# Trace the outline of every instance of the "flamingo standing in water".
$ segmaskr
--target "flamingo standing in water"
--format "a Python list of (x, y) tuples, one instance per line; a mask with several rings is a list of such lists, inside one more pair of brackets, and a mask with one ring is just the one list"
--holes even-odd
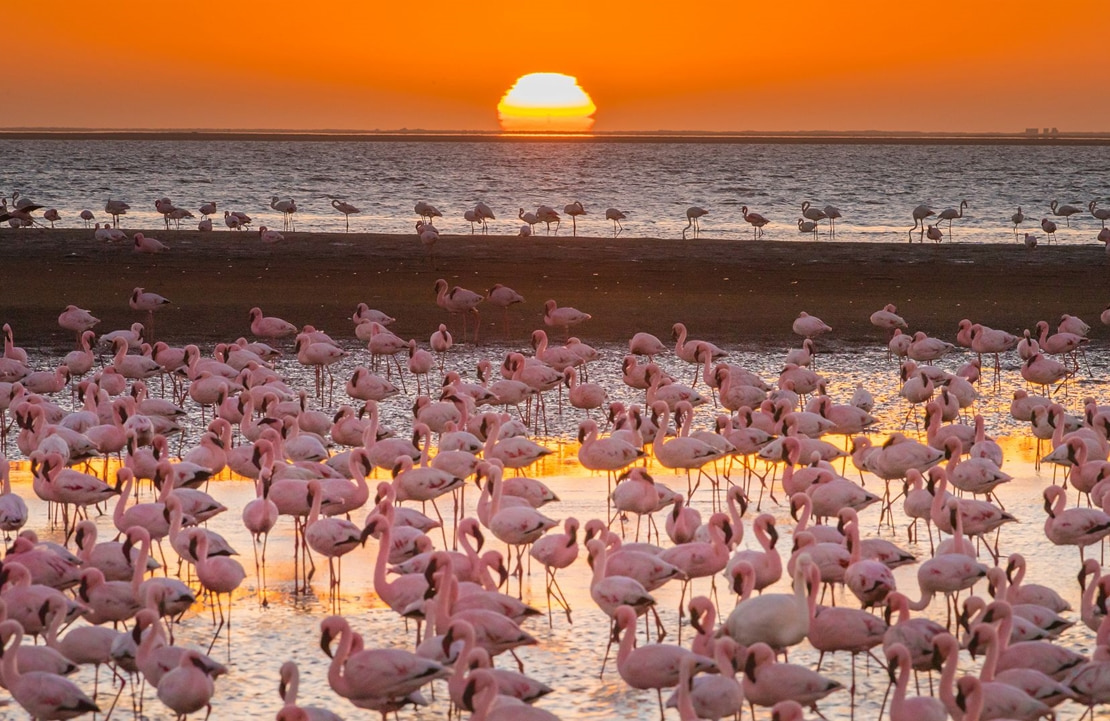
[(560, 307), (554, 299), (550, 299), (545, 302), (544, 322), (546, 326), (562, 328), (565, 334), (569, 334), (569, 327), (578, 325), (591, 319), (591, 315), (569, 306)]
[(1056, 223), (1046, 218), (1042, 218), (1041, 223), (1042, 230), (1045, 232), (1048, 237), (1050, 242), (1056, 242), (1055, 234), (1058, 228)]
[[(912, 230), (917, 229), (920, 225), (920, 234), (919, 239), (923, 240), (924, 235), (926, 228), (925, 219), (936, 214), (928, 205), (922, 204), (914, 208), (912, 212), (912, 216), (914, 221), (914, 225), (909, 232), (912, 234)], [(911, 236), (912, 243), (912, 235)]]
[(17, 653), (22, 643), (24, 631), (17, 620), (6, 620), (0, 624), (0, 643), (4, 648), (1, 673), (6, 686), (16, 702), (34, 718), (68, 719), (90, 712), (100, 712), (99, 706), (74, 684), (64, 677), (42, 671), (21, 672), (17, 665)]
[[(189, 552), (196, 560), (195, 566), (197, 578), (202, 586), (213, 595), (216, 607), (213, 611), (213, 620), (215, 624), (215, 613), (218, 608), (220, 620), (213, 638), (214, 643), (225, 623), (228, 627), (228, 640), (230, 653), (230, 643), (232, 594), (247, 576), (241, 564), (227, 556), (209, 556), (209, 536), (200, 529), (191, 529), (189, 533)], [(220, 598), (225, 593), (228, 597), (228, 610), (225, 618)]]
[(532, 544), (529, 555), (544, 565), (547, 579), (546, 588), (549, 622), (551, 626), (551, 601), (553, 597), (566, 613), (568, 621), (571, 624), (571, 608), (556, 579), (556, 571), (569, 567), (577, 558), (579, 553), (577, 537), (580, 522), (574, 517), (567, 517), (564, 521), (564, 532), (560, 533), (549, 532)]
[(747, 206), (742, 206), (742, 214), (746, 222), (752, 225), (753, 229), (753, 240), (763, 236), (763, 227), (770, 222), (767, 218), (758, 213), (749, 213)]
[(515, 290), (500, 283), (497, 283), (487, 290), (486, 301), (495, 306), (500, 307), (504, 310), (505, 332), (507, 336), (509, 333), (509, 321), (508, 310), (510, 306), (524, 302), (524, 297)]
[(624, 212), (616, 208), (611, 207), (606, 209), (605, 214), (606, 219), (613, 222), (614, 237), (624, 231), (620, 221), (627, 218), (627, 214)]
[(483, 232), (484, 234), (488, 232), (488, 220), (496, 219), (496, 217), (490, 206), (483, 202), (478, 202), (474, 209), (475, 214), (478, 216), (483, 227)]
[(1057, 216), (1061, 216), (1065, 217), (1067, 227), (1070, 227), (1070, 216), (1081, 212), (1080, 208), (1067, 204), (1059, 205), (1057, 200), (1054, 199), (1050, 204), (1050, 208), (1053, 214)]
[(694, 236), (697, 237), (700, 232), (699, 218), (709, 214), (709, 211), (697, 206), (690, 206), (686, 211), (686, 216), (688, 219), (688, 223), (682, 231), (682, 236), (685, 240), (687, 230), (693, 227)]
[(113, 217), (113, 227), (118, 227), (119, 216), (126, 214), (130, 208), (129, 204), (121, 200), (114, 200), (110, 198), (106, 201), (105, 208), (105, 212)]
[(276, 195), (272, 197), (270, 205), (272, 209), (282, 213), (283, 217), (283, 230), (288, 231), (295, 231), (295, 224), (293, 220), (293, 215), (297, 210), (296, 204), (293, 198), (281, 199)]
[(822, 211), (828, 219), (830, 224), (830, 236), (834, 238), (836, 233), (835, 226), (835, 220), (842, 217), (842, 214), (839, 208), (831, 205), (826, 205), (822, 210)]
[(1014, 227), (1013, 231), (1016, 240), (1018, 227), (1024, 220), (1025, 216), (1020, 205), (1018, 206), (1016, 212), (1011, 217), (1011, 221)]
[(573, 203), (567, 204), (564, 208), (564, 213), (572, 218), (573, 235), (576, 237), (576, 218), (580, 215), (585, 215), (587, 212), (580, 201), (574, 201)]
[(954, 208), (948, 208), (940, 212), (937, 216), (939, 225), (939, 221), (948, 220), (948, 233), (950, 239), (952, 237), (951, 226), (952, 219), (963, 218), (963, 210), (969, 206), (966, 200), (962, 200), (958, 209)]
[(481, 295), (472, 291), (456, 286), (450, 289), (446, 280), (438, 279), (435, 283), (436, 299), (437, 305), (446, 310), (453, 316), (457, 313), (463, 313), (463, 339), (465, 343), (467, 323), (466, 314), (472, 314), (476, 317), (473, 343), (477, 343), (478, 330), (480, 319), (477, 307), (485, 298)]
[(346, 232), (349, 232), (349, 216), (352, 214), (357, 214), (361, 212), (359, 208), (338, 199), (332, 199), (331, 204), (336, 210), (345, 215), (345, 226)]

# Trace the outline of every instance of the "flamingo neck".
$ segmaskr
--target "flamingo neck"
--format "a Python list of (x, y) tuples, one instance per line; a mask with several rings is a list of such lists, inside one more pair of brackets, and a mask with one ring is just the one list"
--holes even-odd
[(994, 681), (999, 659), (999, 647), (997, 633), (992, 634), (988, 633), (986, 642), (987, 646), (986, 657), (980, 671), (979, 677), (982, 682), (990, 682)]
[(330, 664), (328, 674), (328, 680), (333, 689), (341, 695), (347, 696), (350, 688), (349, 682), (343, 672), (345, 664), (350, 654), (353, 643), (353, 632), (345, 623), (340, 632), (340, 644)]
[(140, 538), (139, 551), (138, 555), (134, 562), (132, 581), (132, 595), (136, 598), (140, 598), (140, 588), (145, 577), (147, 561), (149, 556), (149, 535), (145, 538)]

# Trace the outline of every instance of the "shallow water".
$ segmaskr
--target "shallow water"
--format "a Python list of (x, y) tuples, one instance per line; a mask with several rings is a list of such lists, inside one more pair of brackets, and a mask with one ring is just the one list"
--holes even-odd
[[(213, 719), (238, 719), (253, 713), (268, 717), (280, 707), (276, 691), (280, 663), (291, 658), (301, 666), (301, 702), (324, 705), (350, 718), (369, 718), (329, 691), (326, 680), (327, 660), (319, 648), (319, 622), (328, 612), (326, 564), (319, 564), (310, 595), (295, 595), (291, 557), (292, 523), (282, 518), (269, 541), (265, 608), (259, 607), (260, 592), (254, 580), (250, 538), (240, 523), (238, 510), (254, 495), (251, 485), (238, 479), (211, 483), (209, 491), (232, 510), (208, 523), (237, 547), (249, 577), (236, 594), (229, 648), (222, 636), (212, 653), (230, 664), (231, 674), (217, 681)], [(598, 677), (609, 621), (589, 600), (589, 571), (582, 553), (574, 566), (558, 575), (573, 609), (573, 625), (556, 610), (550, 625), (543, 617), (525, 624), (540, 642), (519, 652), (528, 673), (557, 689), (539, 704), (565, 718), (657, 719), (655, 694), (626, 689), (611, 660), (603, 680)], [(1079, 618), (1078, 555), (1073, 547), (1054, 547), (1044, 539), (1041, 489), (1053, 480), (1053, 467), (1033, 468), (1035, 446), (1024, 427), (1008, 417), (1010, 391), (1023, 386), (1014, 359), (1004, 361), (1001, 391), (993, 395), (987, 382), (976, 410), (984, 415), (989, 433), (1005, 438), (1006, 468), (1016, 479), (999, 490), (999, 499), (1021, 522), (1004, 527), (1000, 540), (1001, 553), (1022, 552), (1030, 561), (1028, 580), (1054, 586), (1078, 609), (1068, 616)], [(562, 500), (543, 509), (557, 520), (572, 515), (581, 521), (606, 515), (604, 476), (591, 475), (578, 465), (573, 434), (582, 412), (567, 409), (559, 419), (553, 398), (549, 403), (548, 442), (558, 451), (528, 471), (548, 484)], [(875, 394), (882, 428), (875, 438), (904, 427), (907, 407), (896, 395), (896, 369), (879, 346), (819, 355), (816, 369), (830, 379), (829, 393), (837, 402), (846, 402), (856, 384), (862, 382)], [(373, 593), (372, 570), (378, 544), (372, 541), (348, 555), (343, 565), (342, 611), (371, 646), (411, 647), (414, 636)], [(1105, 403), (1109, 360), (1102, 346), (1087, 350), (1091, 376), (1085, 372), (1057, 397), (1074, 411), (1088, 394)], [(885, 671), (861, 656), (857, 671), (856, 718), (877, 718), (887, 678)], [(602, 359), (590, 365), (590, 379), (602, 383), (614, 397), (633, 402), (642, 397), (619, 382), (621, 347), (604, 347)], [(873, 507), (861, 514), (863, 528), (902, 544), (923, 559), (929, 552), (928, 542), (908, 543), (900, 504), (895, 503), (895, 529), (878, 525), (878, 511)], [(773, 382), (781, 364), (781, 353), (732, 350), (729, 358)], [(197, 607), (176, 630), (179, 641), (207, 647), (213, 629), (208, 612)], [(460, 348), (450, 354), (448, 364), (471, 378), (479, 357), (500, 361), (504, 348)], [(679, 586), (672, 584), (653, 593), (668, 630), (668, 643), (677, 639)], [(383, 404), (383, 415), (399, 433), (408, 432), (412, 393)], [(31, 505), (31, 527), (45, 531), (46, 507), (32, 494), (26, 470), (15, 475), (16, 487)], [(791, 520), (785, 508), (763, 499), (763, 511), (773, 513), (783, 534), (777, 549), (785, 556), (789, 553)], [(535, 566), (525, 580), (524, 599), (545, 610), (543, 571)], [(445, 692), (439, 685), (430, 708), (403, 711), (400, 718), (437, 719), (446, 717)], [(1094, 647), (1094, 633), (1081, 624), (1069, 630), (1058, 642), (1085, 653)], [(847, 694), (841, 691), (819, 705), (829, 719), (851, 718)], [(839, 655), (824, 660), (822, 672), (847, 685), (850, 678), (849, 656)], [(294, 386), (311, 389), (312, 376), (294, 361), (284, 360), (278, 367)], [(899, 588), (917, 598), (916, 565), (895, 570)], [(368, 353), (357, 350), (335, 373), (340, 389), (354, 363), (369, 364)], [(668, 354), (658, 360), (677, 377), (688, 382), (692, 370)], [(686, 479), (653, 466), (655, 480), (684, 491)], [(144, 714), (151, 719), (173, 718), (148, 691)], [(805, 643), (790, 652), (792, 662), (815, 665), (817, 655)], [(718, 585), (720, 608), (726, 615), (733, 605), (725, 583)], [(695, 505), (708, 517), (711, 496), (704, 487), (695, 498)], [(700, 407), (695, 426), (708, 427), (715, 410)], [(937, 364), (953, 371), (968, 358), (958, 355)], [(97, 519), (103, 537), (113, 535), (110, 515)], [(927, 613), (944, 623), (943, 602), (933, 602)], [(92, 690), (92, 673), (83, 671), (74, 678), (84, 688)], [(1079, 718), (1080, 708), (1065, 703), (1060, 718)], [(694, 593), (707, 594), (708, 580), (694, 582)], [(742, 547), (758, 547), (749, 527)], [(477, 494), (470, 490), (466, 502), (471, 514)], [(978, 669), (964, 654), (961, 670)], [(129, 692), (125, 692), (117, 714), (127, 710)], [(788, 582), (780, 581), (772, 591), (788, 591)], [(868, 488), (881, 488), (881, 482), (869, 477)], [(35, 364), (49, 367), (50, 359), (38, 357)], [(840, 592), (837, 603), (855, 605)], [(339, 390), (335, 405), (347, 400)], [(188, 441), (196, 441), (196, 423)], [(985, 596), (985, 583), (974, 590)], [(770, 718), (765, 708), (756, 718)], [(742, 482), (738, 469), (732, 480)]]
[[(743, 206), (770, 219), (765, 238), (778, 241), (809, 240), (797, 227), (803, 201), (838, 207), (844, 216), (836, 223), (837, 240), (906, 242), (913, 207), (925, 203), (937, 212), (969, 202), (963, 218), (953, 221), (950, 240), (958, 242), (1013, 242), (1012, 213), (1021, 205), (1027, 217), (1022, 229), (1044, 237), (1038, 223), (1043, 216), (1059, 222), (1058, 241), (1092, 242), (1101, 224), (1086, 211), (1091, 199), (1106, 205), (1110, 190), (1105, 170), (1110, 163), (1110, 146), (786, 144), (612, 142), (599, 140), (586, 142), (369, 142), (0, 140), (0, 192), (16, 191), (62, 213), (61, 227), (81, 227), (78, 213), (87, 207), (102, 221), (107, 198), (127, 200), (133, 208), (122, 220), (128, 228), (158, 228), (164, 223), (153, 202), (165, 196), (194, 213), (204, 202), (217, 201), (216, 229), (224, 232), (223, 210), (245, 211), (255, 219), (254, 227), (282, 228), (282, 215), (269, 207), (272, 195), (297, 200), (296, 227), (301, 230), (343, 232), (345, 218), (330, 205), (332, 197), (344, 200), (363, 210), (350, 218), (352, 231), (413, 233), (415, 201), (431, 202), (444, 214), (435, 224), (444, 233), (469, 233), (463, 212), (484, 200), (498, 215), (489, 232), (515, 235), (522, 224), (513, 209), (533, 210), (544, 203), (561, 212), (565, 204), (581, 200), (588, 213), (578, 221), (582, 235), (604, 236), (613, 232), (604, 210), (613, 206), (628, 213), (623, 237), (681, 238), (687, 206), (697, 205), (711, 211), (700, 223), (706, 237), (749, 238), (753, 230), (740, 213)], [(1055, 199), (1081, 209), (1067, 228), (1064, 218), (1052, 216), (1048, 205)], [(569, 217), (559, 233), (571, 233)]]

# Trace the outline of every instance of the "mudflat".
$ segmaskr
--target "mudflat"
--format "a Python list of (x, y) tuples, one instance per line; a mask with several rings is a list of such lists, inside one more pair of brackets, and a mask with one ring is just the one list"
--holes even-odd
[(354, 337), (352, 314), (360, 301), (396, 317), (392, 331), (422, 343), (442, 321), (458, 335), (462, 323), (436, 304), (436, 279), (484, 294), (496, 282), (512, 287), (527, 299), (508, 310), (508, 329), (502, 309), (481, 304), (479, 342), (525, 343), (532, 329), (543, 327), (544, 301), (573, 306), (594, 316), (571, 332), (590, 343), (624, 342), (639, 330), (654, 333), (666, 342), (676, 321), (686, 324), (692, 336), (723, 344), (758, 347), (797, 344), (790, 325), (802, 310), (819, 317), (835, 329), (822, 342), (848, 344), (880, 340), (884, 335), (869, 322), (870, 313), (892, 302), (912, 328), (951, 341), (962, 318), (1018, 334), (1044, 318), (1054, 327), (1063, 313), (1077, 315), (1092, 325), (1093, 340), (1110, 333), (1097, 319), (1110, 300), (1110, 265), (1102, 244), (1054, 245), (1028, 249), (1022, 244), (892, 244), (836, 242), (774, 242), (733, 239), (697, 239), (444, 236), (436, 243), (434, 263), (415, 235), (288, 233), (280, 243), (262, 243), (257, 232), (143, 231), (170, 246), (164, 254), (137, 253), (129, 243), (102, 243), (87, 229), (0, 230), (0, 321), (11, 324), (18, 344), (59, 350), (73, 345), (73, 335), (57, 326), (57, 316), (69, 303), (87, 309), (102, 320), (96, 331), (105, 332), (145, 320), (145, 313), (130, 310), (127, 299), (135, 286), (162, 294), (173, 302), (155, 315), (154, 338), (172, 343), (212, 343), (249, 335), (248, 311), (255, 306), (300, 326), (310, 324), (340, 339)]

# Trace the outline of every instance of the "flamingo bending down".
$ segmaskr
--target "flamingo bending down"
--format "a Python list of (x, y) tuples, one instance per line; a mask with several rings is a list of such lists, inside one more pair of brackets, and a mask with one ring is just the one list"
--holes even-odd
[(683, 239), (685, 239), (687, 230), (693, 227), (695, 238), (700, 233), (699, 218), (709, 214), (709, 211), (697, 206), (691, 206), (686, 211), (686, 216), (688, 219), (688, 224), (684, 228), (682, 232)]
[[(912, 212), (912, 216), (914, 221), (914, 225), (910, 232), (912, 234), (912, 230), (917, 229), (920, 225), (920, 234), (919, 239), (923, 239), (926, 228), (925, 219), (936, 214), (928, 205), (922, 204), (914, 208)], [(912, 235), (911, 236), (912, 243)]]
[(623, 225), (619, 222), (627, 218), (627, 214), (619, 209), (610, 207), (605, 212), (605, 217), (613, 222), (614, 238), (623, 231)]

